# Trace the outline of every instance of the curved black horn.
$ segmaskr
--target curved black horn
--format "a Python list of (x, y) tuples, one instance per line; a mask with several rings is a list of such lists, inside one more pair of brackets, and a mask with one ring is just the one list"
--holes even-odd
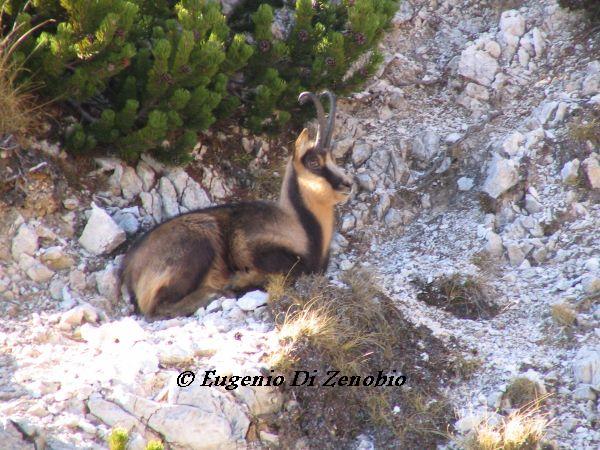
[(301, 104), (306, 103), (307, 99), (311, 99), (314, 104), (316, 109), (318, 122), (318, 127), (316, 141), (316, 150), (321, 152), (324, 148), (324, 140), (325, 138), (324, 133), (327, 133), (326, 126), (324, 109), (319, 99), (315, 94), (311, 92), (305, 91), (300, 94), (298, 99)]
[(332, 92), (327, 90), (320, 93), (320, 96), (326, 95), (329, 99), (330, 107), (329, 115), (326, 134), (324, 145), (325, 148), (329, 148), (331, 146), (331, 142), (334, 129), (336, 109), (336, 96)]

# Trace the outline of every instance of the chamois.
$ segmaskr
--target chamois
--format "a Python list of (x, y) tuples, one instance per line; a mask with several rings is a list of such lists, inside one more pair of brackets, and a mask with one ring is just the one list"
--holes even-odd
[(329, 261), (329, 249), (334, 227), (334, 205), (347, 200), (354, 182), (334, 162), (331, 153), (331, 140), (335, 121), (336, 99), (330, 91), (319, 94), (329, 97), (330, 109), (328, 120), (318, 95), (310, 92), (300, 93), (299, 102), (304, 103), (309, 99), (314, 103), (318, 120), (317, 135), (313, 143), (305, 127), (295, 142), (294, 150), (288, 161), (278, 203), (263, 201), (252, 201), (220, 205), (186, 213), (162, 223), (149, 232), (130, 249), (123, 263), (121, 276), (122, 284), (139, 312), (150, 317), (168, 317), (193, 314), (198, 308), (206, 305), (213, 295), (227, 291), (241, 291), (263, 286), (269, 274), (297, 275), (324, 272)]

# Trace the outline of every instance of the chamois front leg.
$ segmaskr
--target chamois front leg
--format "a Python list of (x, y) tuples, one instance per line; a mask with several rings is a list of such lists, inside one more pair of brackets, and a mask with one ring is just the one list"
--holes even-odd
[(257, 249), (254, 256), (254, 263), (257, 269), (267, 274), (283, 274), (281, 275), (296, 277), (302, 274), (316, 272), (318, 269), (310, 267), (304, 257), (296, 254), (285, 247), (275, 246), (270, 246)]

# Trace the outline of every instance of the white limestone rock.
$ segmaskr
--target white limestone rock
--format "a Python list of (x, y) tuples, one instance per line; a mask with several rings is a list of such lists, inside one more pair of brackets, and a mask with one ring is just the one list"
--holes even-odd
[(580, 161), (577, 158), (573, 160), (566, 163), (563, 167), (561, 171), (561, 175), (562, 181), (566, 184), (576, 184), (578, 180), (578, 174), (580, 165)]
[(179, 206), (177, 198), (177, 193), (175, 188), (173, 184), (169, 178), (163, 176), (159, 181), (159, 186), (158, 191), (160, 195), (162, 203), (162, 216), (166, 218), (171, 218), (177, 216), (180, 212)]
[(586, 180), (589, 186), (593, 189), (600, 189), (600, 158), (597, 153), (593, 153), (583, 161), (582, 165)]
[(600, 389), (600, 350), (587, 347), (585, 347), (579, 350), (573, 362), (573, 371), (576, 382), (590, 385), (596, 389)]
[(237, 301), (237, 305), (244, 311), (253, 311), (259, 307), (267, 304), (268, 296), (266, 292), (256, 290), (247, 293), (243, 296)]
[(11, 252), (14, 259), (18, 260), (23, 253), (29, 255), (34, 255), (39, 246), (38, 241), (38, 235), (34, 227), (33, 227), (25, 223), (20, 225), (16, 235), (12, 241)]
[(485, 192), (493, 198), (496, 199), (510, 188), (517, 184), (519, 177), (517, 164), (512, 160), (503, 158), (495, 153), (493, 159), (488, 169), (488, 174), (482, 189)]
[(411, 156), (415, 158), (420, 162), (427, 163), (440, 152), (440, 140), (439, 135), (432, 130), (427, 130), (420, 133), (413, 139), (411, 150)]
[(474, 180), (472, 178), (466, 177), (462, 177), (457, 180), (457, 185), (459, 190), (462, 191), (468, 191), (472, 188), (474, 184)]
[(486, 51), (480, 50), (475, 46), (471, 46), (462, 51), (458, 65), (458, 73), (464, 77), (474, 81), (479, 84), (485, 86), (490, 86), (494, 80), (495, 76), (499, 69), (498, 61), (488, 53)]
[(352, 161), (355, 167), (360, 167), (364, 162), (368, 160), (372, 153), (372, 148), (370, 144), (365, 143), (361, 143), (354, 146), (352, 153)]
[(119, 297), (119, 284), (118, 269), (114, 264), (109, 264), (105, 269), (95, 273), (96, 287), (100, 295), (115, 303)]
[(69, 255), (65, 253), (64, 249), (60, 246), (52, 246), (44, 249), (40, 256), (40, 261), (53, 270), (63, 270), (69, 268), (73, 266), (75, 262), (73, 258)]
[(153, 218), (156, 223), (161, 223), (163, 218), (162, 211), (162, 199), (156, 189), (152, 189), (151, 192), (143, 192), (139, 195), (142, 202), (142, 206), (147, 214)]
[(489, 231), (486, 236), (487, 241), (484, 248), (486, 252), (492, 256), (496, 257), (500, 257), (503, 255), (504, 249), (501, 237), (496, 233), (492, 231)]
[(79, 240), (82, 247), (91, 253), (98, 255), (109, 253), (115, 249), (126, 240), (126, 233), (114, 221), (107, 212), (92, 203), (92, 212), (88, 221)]
[(128, 200), (136, 198), (143, 190), (143, 183), (139, 176), (138, 176), (133, 168), (129, 166), (125, 166), (122, 173), (120, 181), (120, 185), (123, 197)]
[(136, 173), (139, 178), (142, 182), (142, 188), (144, 192), (150, 191), (153, 187), (155, 183), (156, 179), (156, 174), (152, 168), (146, 161), (140, 160), (136, 168)]
[(98, 321), (98, 313), (95, 308), (87, 303), (77, 306), (62, 314), (58, 325), (60, 329), (67, 331), (79, 326), (84, 322), (95, 323)]

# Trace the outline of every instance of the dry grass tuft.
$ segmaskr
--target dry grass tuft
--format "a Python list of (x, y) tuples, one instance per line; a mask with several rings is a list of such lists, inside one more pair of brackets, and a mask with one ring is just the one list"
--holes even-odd
[(14, 56), (22, 42), (37, 30), (53, 21), (48, 20), (34, 26), (27, 31), (23, 30), (25, 24), (15, 22), (12, 28), (5, 25), (2, 20), (6, 3), (2, 2), (0, 7), (0, 140), (7, 135), (22, 136), (31, 130), (38, 121), (41, 106), (36, 104), (33, 92), (37, 86), (30, 82), (24, 82), (20, 79), (25, 71), (24, 61), (18, 61)]
[(553, 320), (559, 325), (568, 328), (575, 326), (577, 322), (577, 315), (574, 309), (569, 305), (565, 303), (556, 303), (551, 306), (551, 315)]
[[(444, 379), (449, 379), (452, 372), (448, 350), (423, 327), (417, 328), (405, 319), (389, 298), (379, 290), (372, 274), (360, 269), (346, 272), (342, 278), (347, 286), (333, 286), (325, 277), (313, 276), (301, 278), (294, 287), (287, 286), (283, 277), (274, 277), (269, 285), (270, 305), (275, 315), (280, 348), (270, 359), (272, 367), (289, 375), (295, 370), (318, 370), (320, 383), (314, 387), (288, 387), (290, 396), (298, 400), (300, 412), (284, 414), (276, 424), (289, 442), (282, 442), (283, 447), (300, 439), (309, 440), (312, 448), (331, 448), (332, 442), (341, 449), (358, 434), (370, 428), (382, 445), (412, 447), (416, 444), (433, 446), (443, 440), (453, 413), (440, 392)], [(407, 377), (406, 385), (400, 387), (388, 386), (373, 387), (361, 386), (325, 387), (321, 385), (328, 370), (339, 370), (341, 376), (377, 377), (377, 373), (403, 375)]]
[(467, 437), (459, 442), (460, 448), (467, 450), (536, 450), (540, 448), (545, 435), (545, 431), (549, 423), (547, 416), (540, 413), (538, 408), (531, 408), (526, 410), (519, 410), (515, 411), (498, 423), (494, 423), (488, 418), (484, 419)]
[(594, 118), (588, 121), (580, 120), (570, 124), (569, 129), (569, 136), (575, 141), (580, 143), (591, 142), (595, 146), (600, 145), (600, 119)]
[(493, 295), (492, 289), (485, 282), (482, 277), (468, 275), (464, 276), (456, 273), (449, 276), (438, 277), (429, 282), (422, 279), (417, 279), (412, 282), (421, 290), (417, 294), (417, 299), (433, 306), (441, 308), (460, 318), (475, 319), (488, 319), (494, 317), (501, 309), (490, 299)]
[(518, 377), (513, 379), (503, 394), (502, 402), (506, 405), (507, 408), (523, 408), (528, 406), (539, 407), (543, 402), (547, 396), (544, 389), (537, 382), (526, 377)]

